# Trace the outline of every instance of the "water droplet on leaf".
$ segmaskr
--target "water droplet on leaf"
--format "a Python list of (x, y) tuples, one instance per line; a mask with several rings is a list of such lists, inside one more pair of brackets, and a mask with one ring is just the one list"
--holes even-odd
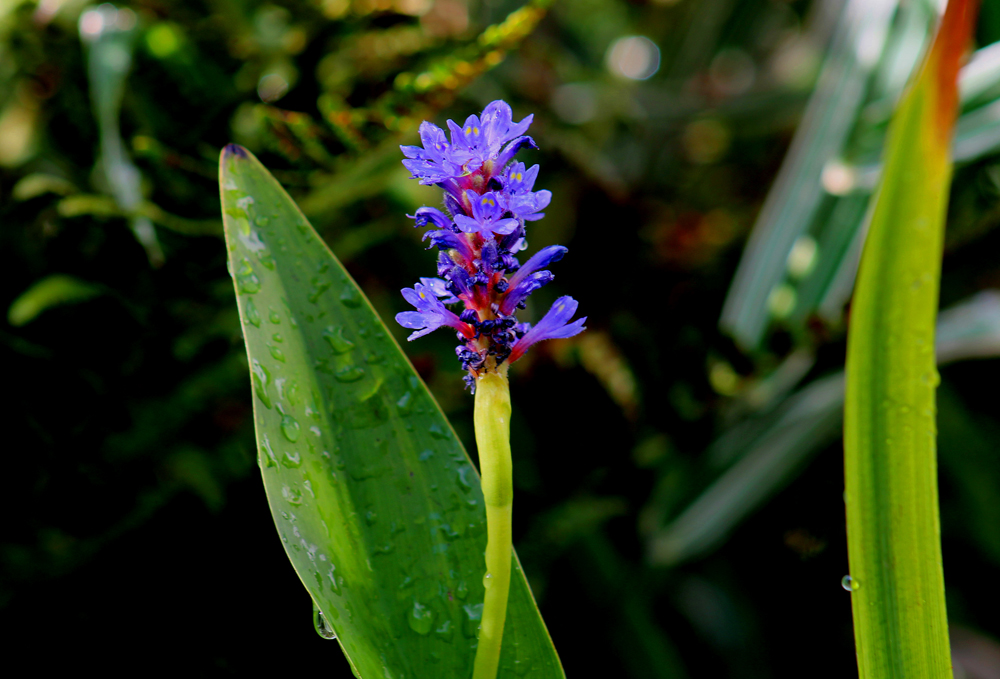
[(261, 318), (257, 309), (252, 299), (248, 299), (245, 308), (247, 319), (250, 323), (259, 328), (261, 323)]
[(860, 585), (859, 581), (853, 578), (849, 575), (845, 575), (841, 580), (841, 584), (842, 588), (849, 592), (853, 592), (859, 589)]
[(411, 629), (421, 635), (428, 635), (432, 629), (435, 615), (433, 610), (426, 606), (414, 600), (414, 604), (407, 617), (408, 622)]
[(236, 274), (236, 278), (237, 288), (240, 293), (247, 294), (254, 294), (260, 291), (260, 280), (256, 274), (250, 261), (244, 257), (241, 261)]
[(267, 388), (270, 381), (270, 375), (268, 371), (258, 360), (254, 359), (251, 366), (252, 374), (252, 380), (254, 391), (258, 398), (268, 409), (272, 409), (272, 403), (267, 392)]
[(362, 379), (365, 373), (364, 369), (358, 366), (350, 365), (337, 371), (334, 375), (338, 382), (347, 383), (351, 383)]
[(462, 607), (465, 614), (462, 627), (463, 634), (468, 638), (472, 639), (478, 635), (479, 625), (482, 617), (483, 603), (477, 604), (469, 604)]
[(337, 326), (328, 326), (323, 333), (323, 337), (330, 345), (335, 354), (343, 354), (350, 351), (354, 348), (355, 344), (343, 336), (344, 328)]
[(287, 414), (283, 416), (281, 423), (281, 431), (287, 440), (294, 443), (298, 440), (300, 432), (300, 425), (294, 418)]
[(361, 304), (361, 299), (360, 294), (356, 288), (351, 284), (347, 282), (339, 297), (341, 303), (350, 308), (358, 308)]
[(286, 485), (282, 487), (282, 494), (284, 498), (288, 503), (296, 506), (301, 504), (302, 500), (302, 495), (300, 490), (292, 488)]
[(313, 603), (313, 615), (314, 627), (317, 633), (320, 636), (325, 639), (336, 639), (336, 634), (325, 618), (323, 612)]
[(332, 286), (330, 282), (319, 277), (314, 277), (311, 281), (312, 286), (313, 286), (307, 298), (309, 302), (314, 304), (317, 303), (319, 298), (322, 294), (324, 292)]

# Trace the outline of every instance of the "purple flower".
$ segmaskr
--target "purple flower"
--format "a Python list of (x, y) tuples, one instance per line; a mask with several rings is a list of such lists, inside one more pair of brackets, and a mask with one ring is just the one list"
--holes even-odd
[(564, 246), (554, 245), (542, 249), (528, 260), (509, 280), (509, 290), (500, 305), (500, 312), (508, 315), (513, 313), (518, 307), (531, 293), (550, 282), (554, 277), (550, 272), (540, 270), (550, 264), (561, 259), (568, 251)]
[(518, 149), (526, 145), (534, 146), (534, 142), (528, 137), (522, 136), (531, 124), (533, 116), (529, 115), (517, 124), (513, 123), (511, 107), (500, 100), (490, 103), (480, 116), (470, 115), (462, 128), (449, 119), (447, 124), (451, 132), (450, 144), (443, 130), (430, 122), (424, 121), (419, 128), (422, 146), (400, 146), (407, 159), (403, 161), (404, 165), (421, 184), (440, 184), (474, 173), (487, 164), (501, 168), (511, 159)]
[(584, 317), (570, 323), (569, 321), (575, 313), (578, 307), (578, 302), (569, 296), (564, 296), (557, 299), (548, 312), (536, 325), (532, 327), (513, 345), (509, 358), (510, 363), (517, 360), (534, 344), (547, 339), (566, 338), (576, 335), (585, 329), (583, 323), (588, 319)]
[(454, 304), (460, 301), (448, 288), (448, 281), (438, 278), (433, 278), (421, 277), (420, 280), (424, 287), (429, 290), (440, 299), (443, 304)]
[(443, 131), (431, 123), (424, 121), (420, 126), (419, 131), (423, 147), (413, 146), (399, 146), (407, 160), (402, 161), (405, 167), (411, 172), (412, 178), (418, 179), (421, 184), (432, 185), (463, 174), (461, 162), (455, 162), (454, 155)]
[(551, 192), (547, 190), (531, 192), (539, 170), (538, 164), (526, 170), (523, 163), (518, 162), (511, 165), (505, 173), (502, 181), (507, 199), (507, 209), (517, 218), (529, 221), (533, 221), (543, 218), (544, 214), (539, 212), (551, 202)]
[(449, 230), (452, 225), (452, 221), (447, 215), (437, 208), (429, 207), (422, 207), (417, 209), (414, 215), (407, 215), (407, 217), (416, 220), (415, 227), (421, 227), (426, 226), (431, 223), (440, 228)]
[(410, 335), (407, 339), (411, 341), (446, 325), (454, 328), (468, 338), (474, 337), (474, 330), (467, 324), (461, 321), (458, 316), (446, 308), (431, 289), (418, 282), (414, 288), (405, 288), (401, 291), (404, 298), (418, 310), (398, 313), (395, 318), (398, 323), (404, 327), (419, 330)]
[(455, 215), (455, 224), (463, 231), (467, 233), (478, 233), (485, 239), (491, 238), (494, 233), (501, 234), (509, 234), (519, 226), (517, 219), (505, 218), (504, 199), (501, 195), (493, 191), (480, 195), (471, 189), (466, 191), (466, 197), (472, 207), (472, 217), (460, 214)]
[(506, 142), (520, 141), (509, 154), (510, 158), (525, 141), (518, 140), (529, 127), (533, 119), (531, 114), (515, 125), (512, 120), (512, 111), (509, 105), (502, 101), (498, 100), (489, 104), (480, 117), (473, 115), (468, 117), (461, 128), (450, 119), (447, 124), (451, 132), (452, 158), (462, 163), (466, 172), (475, 172), (487, 162), (498, 158), (501, 154), (501, 148)]
[(463, 259), (470, 260), (474, 257), (470, 244), (465, 236), (449, 230), (439, 229), (441, 230), (431, 230), (425, 233), (422, 240), (430, 240), (433, 246), (437, 247), (441, 250), (457, 250)]

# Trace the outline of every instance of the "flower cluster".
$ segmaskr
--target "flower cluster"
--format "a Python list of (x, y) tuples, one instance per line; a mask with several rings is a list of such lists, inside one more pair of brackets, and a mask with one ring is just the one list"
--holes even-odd
[[(443, 130), (425, 120), (419, 128), (422, 146), (402, 146), (403, 164), (421, 184), (440, 186), (444, 191), (444, 210), (424, 206), (411, 215), (417, 226), (433, 226), (424, 236), (439, 252), (436, 278), (423, 278), (412, 288), (403, 288), (403, 297), (417, 309), (396, 315), (399, 324), (416, 331), (407, 338), (411, 341), (445, 325), (454, 329), (460, 342), (455, 352), (467, 374), (465, 381), (474, 390), (477, 375), (518, 359), (534, 344), (545, 339), (570, 337), (582, 331), (586, 317), (570, 322), (579, 304), (569, 296), (560, 297), (537, 325), (517, 322), (516, 310), (525, 308), (526, 297), (552, 280), (554, 275), (544, 268), (563, 257), (568, 250), (560, 245), (546, 247), (521, 264), (515, 255), (526, 249), (525, 222), (541, 219), (552, 195), (548, 190), (533, 191), (539, 167), (512, 161), (517, 151), (524, 147), (537, 148), (532, 138), (524, 135), (533, 120), (530, 115), (519, 123), (513, 123), (511, 107), (503, 101), (493, 101), (480, 116), (471, 115), (461, 128), (449, 119), (450, 141)], [(457, 313), (447, 306), (460, 304), (464, 307)]]

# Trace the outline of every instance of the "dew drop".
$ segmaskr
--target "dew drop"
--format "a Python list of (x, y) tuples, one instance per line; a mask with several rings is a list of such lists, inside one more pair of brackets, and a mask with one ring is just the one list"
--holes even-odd
[(282, 463), (285, 467), (292, 468), (296, 468), (300, 467), (302, 463), (301, 456), (297, 451), (285, 451)]
[(298, 440), (300, 433), (300, 425), (294, 418), (287, 414), (283, 416), (281, 423), (281, 429), (282, 433), (287, 440), (294, 443)]
[(458, 599), (463, 600), (467, 598), (469, 593), (469, 589), (467, 583), (463, 580), (458, 583), (455, 590), (455, 595)]
[(276, 263), (274, 258), (268, 249), (263, 249), (257, 252), (257, 257), (262, 266), (273, 272), (276, 268)]
[(326, 577), (329, 579), (331, 587), (334, 592), (339, 595), (340, 593), (340, 588), (341, 584), (339, 583), (335, 574), (335, 566), (331, 565), (331, 567), (328, 572)]
[(324, 639), (336, 639), (336, 634), (325, 618), (323, 612), (313, 603), (313, 617), (314, 627), (317, 633)]
[(488, 572), (483, 576), (483, 585), (485, 589), (489, 589), (493, 583), (492, 574)]
[(445, 619), (441, 625), (434, 630), (436, 635), (437, 635), (445, 641), (450, 642), (452, 639), (454, 631), (452, 621), (449, 619)]
[(268, 409), (272, 409), (272, 403), (267, 392), (267, 388), (270, 381), (270, 375), (268, 371), (258, 360), (254, 359), (251, 366), (253, 388), (255, 393), (259, 399)]
[(439, 424), (435, 423), (429, 427), (428, 431), (431, 436), (436, 439), (442, 439), (440, 440), (448, 439), (448, 435), (442, 428)]
[(276, 360), (283, 363), (285, 362), (285, 355), (281, 349), (277, 347), (272, 345), (267, 345), (271, 356)]
[(399, 414), (404, 417), (409, 415), (413, 411), (414, 398), (412, 392), (407, 391), (403, 395), (396, 403)]
[(266, 216), (262, 215), (255, 218), (255, 224), (259, 227), (263, 228), (268, 226), (270, 219)]
[(334, 376), (337, 381), (344, 383), (351, 383), (362, 379), (365, 373), (364, 369), (358, 366), (350, 365), (337, 371)]
[(272, 340), (277, 343), (281, 343), (283, 342), (283, 338), (280, 333), (274, 333), (272, 336)]
[(845, 575), (841, 581), (841, 585), (844, 590), (851, 592), (858, 590), (860, 586), (860, 582), (849, 575)]
[(263, 460), (263, 467), (276, 467), (276, 458), (266, 433), (263, 437), (263, 442), (259, 449), (259, 460)]
[(373, 511), (370, 510), (365, 513), (365, 520), (367, 525), (371, 526), (375, 524), (377, 520), (377, 514)]
[(256, 274), (250, 261), (245, 256), (241, 261), (236, 274), (236, 281), (238, 292), (246, 294), (254, 294), (260, 291), (260, 280)]
[(361, 304), (361, 299), (360, 294), (356, 288), (349, 283), (347, 283), (339, 296), (341, 303), (350, 308), (358, 308)]
[(471, 639), (478, 635), (479, 624), (482, 618), (483, 603), (477, 604), (469, 604), (462, 607), (465, 614), (462, 627), (463, 635)]
[(281, 320), (280, 315), (276, 310), (270, 309), (269, 315), (269, 319), (272, 324), (280, 324)]
[(311, 281), (312, 286), (313, 286), (307, 298), (309, 302), (316, 304), (323, 293), (332, 286), (330, 282), (319, 277), (314, 277)]
[(472, 490), (474, 484), (469, 477), (474, 475), (471, 466), (463, 466), (458, 469), (458, 479), (463, 491), (468, 492)]
[(379, 364), (383, 362), (386, 356), (372, 352), (368, 352), (365, 357), (366, 362), (371, 365), (375, 365)]
[(435, 615), (433, 610), (426, 606), (414, 600), (414, 604), (407, 617), (408, 622), (411, 629), (421, 635), (428, 635), (432, 629)]
[(343, 336), (344, 328), (337, 326), (329, 326), (324, 330), (322, 334), (324, 338), (330, 345), (335, 354), (344, 354), (354, 349), (355, 344)]
[(248, 299), (245, 308), (247, 319), (250, 323), (259, 328), (261, 323), (261, 317), (252, 299)]
[[(301, 504), (302, 500), (302, 496), (301, 491), (294, 489), (286, 485), (282, 487), (282, 494), (284, 498), (288, 503), (296, 506)], [(293, 529), (297, 532), (298, 529)]]

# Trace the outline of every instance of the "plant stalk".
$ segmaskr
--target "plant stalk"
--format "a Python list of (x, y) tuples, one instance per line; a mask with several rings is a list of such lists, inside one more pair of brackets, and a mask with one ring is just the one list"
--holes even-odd
[(485, 594), (478, 645), (474, 664), (473, 679), (495, 679), (498, 670), (510, 581), (512, 558), (512, 501), (513, 493), (511, 455), (509, 439), (511, 404), (505, 363), (495, 372), (489, 372), (477, 381), (475, 400), (474, 421), (487, 518), (488, 539), (485, 557), (487, 573), (484, 578)]

